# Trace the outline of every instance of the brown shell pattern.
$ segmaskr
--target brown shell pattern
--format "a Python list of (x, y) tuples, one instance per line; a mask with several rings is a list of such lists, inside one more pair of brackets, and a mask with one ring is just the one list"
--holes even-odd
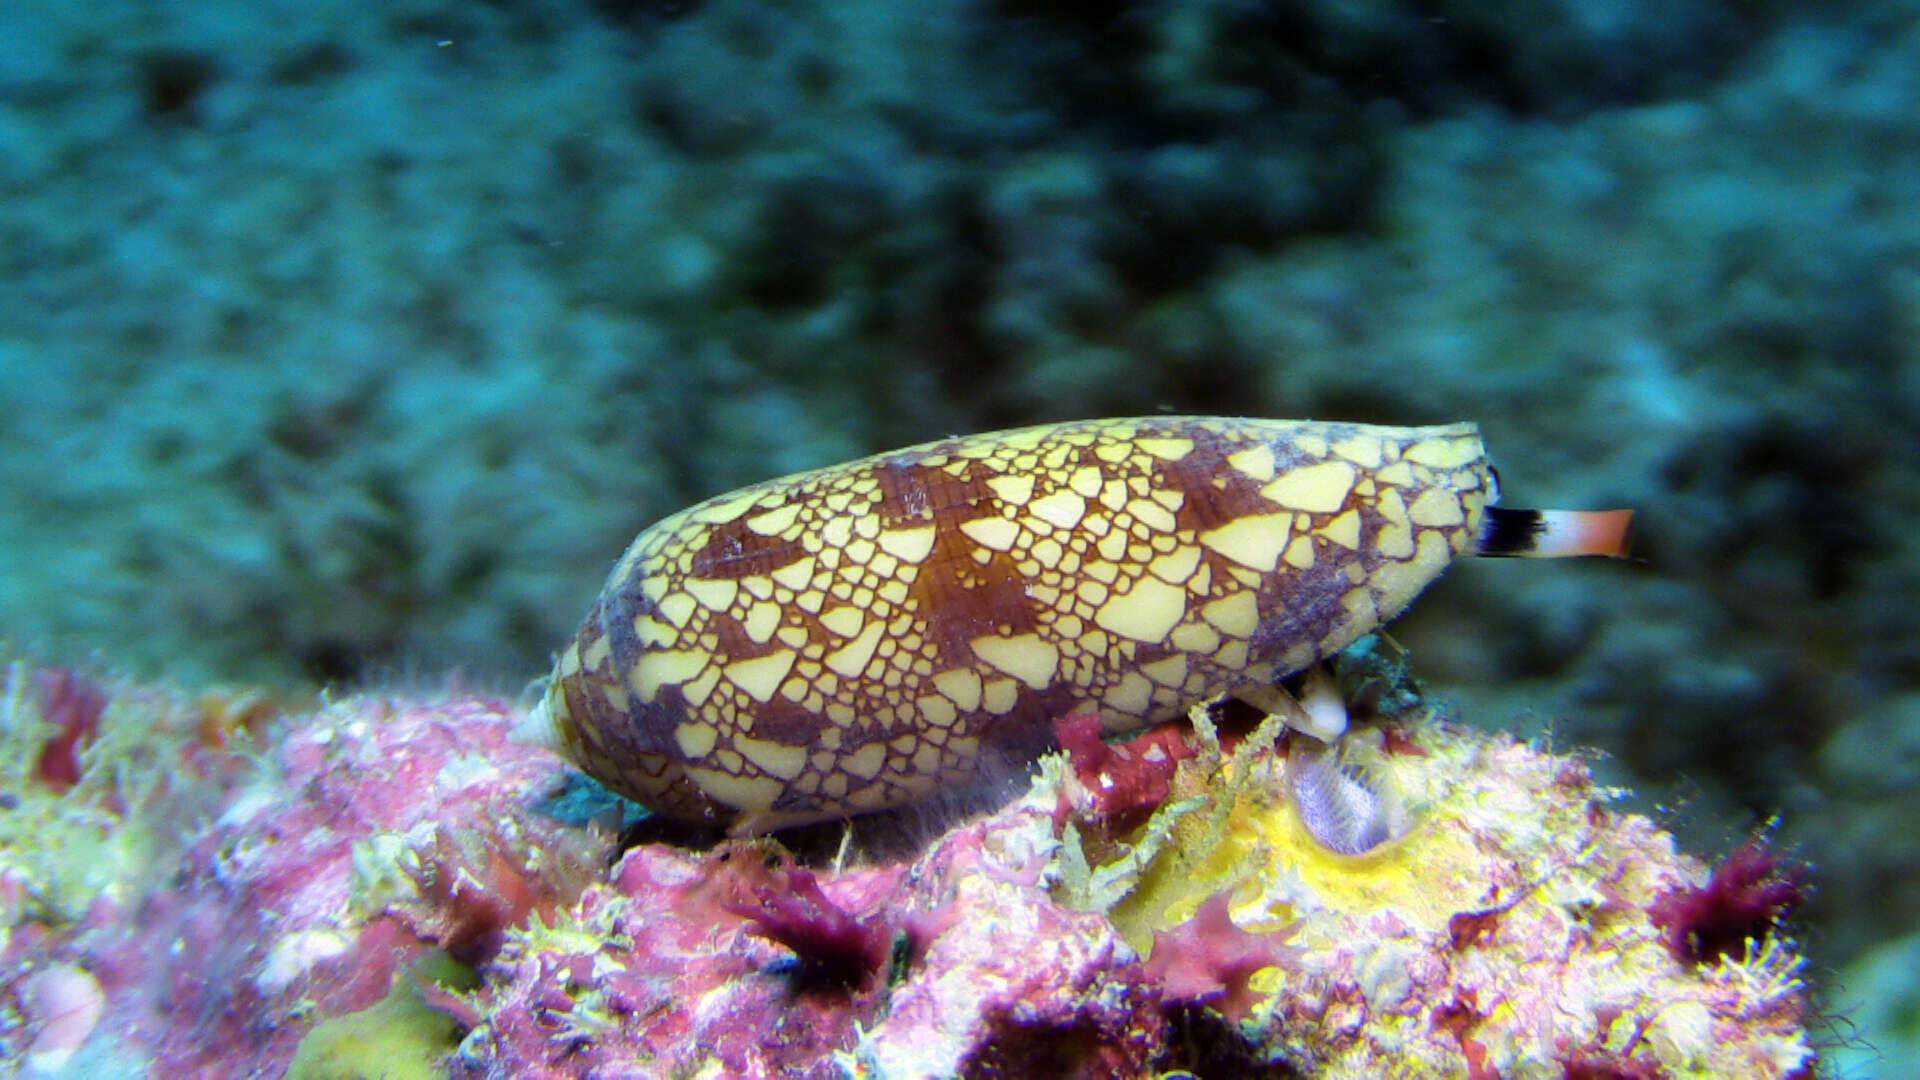
[(1472, 552), (1492, 484), (1479, 433), (1472, 424), (1417, 428), (1245, 419), (1167, 417), (1063, 423), (941, 441), (764, 483), (706, 501), (654, 524), (632, 543), (558, 664), (541, 709), (561, 749), (600, 781), (670, 817), (763, 829), (896, 806), (1035, 757), (1051, 744), (1052, 721), (1083, 705), (1096, 706), (1111, 734), (1178, 716), (1195, 703), (1297, 671), (1351, 643), (1398, 613), (1456, 557)]

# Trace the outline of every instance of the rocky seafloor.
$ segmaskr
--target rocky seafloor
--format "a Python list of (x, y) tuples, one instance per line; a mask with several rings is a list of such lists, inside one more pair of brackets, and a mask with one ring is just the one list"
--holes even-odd
[(1293, 754), (1276, 724), (1208, 710), (1116, 746), (1100, 742), (1097, 719), (1063, 719), (1064, 752), (1042, 760), (1032, 787), (967, 814), (954, 808), (848, 833), (840, 846), (747, 839), (674, 844), (671, 827), (618, 839), (624, 812), (544, 750), (508, 741), (517, 713), (506, 701), (457, 692), (399, 698), (359, 695), (291, 714), (254, 695), (172, 693), (14, 663), (7, 671), (8, 799), (0, 840), (0, 1058), (26, 1077), (1081, 1077), (1808, 1077), (1826, 1035), (1788, 919), (1803, 894), (1803, 870), (1751, 843), (1712, 869), (1596, 783), (1582, 760), (1439, 717), (1375, 657), (1361, 653), (1346, 675), (1364, 721), (1347, 742), (1347, 768), (1403, 808), (1394, 839), (1360, 856), (1333, 855), (1311, 838), (1284, 792)]

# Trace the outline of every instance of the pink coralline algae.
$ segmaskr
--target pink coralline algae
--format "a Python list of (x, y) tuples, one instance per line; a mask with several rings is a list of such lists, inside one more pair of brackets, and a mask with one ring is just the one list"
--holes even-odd
[[(463, 1064), (482, 1075), (646, 1075), (684, 1073), (734, 1077), (979, 1074), (1011, 1045), (1073, 1032), (1113, 1068), (1098, 1075), (1144, 1075), (1163, 1032), (1154, 990), (1138, 960), (1102, 917), (1063, 909), (1025, 869), (1050, 838), (1048, 815), (1030, 801), (949, 833), (917, 860), (820, 874), (789, 867), (768, 841), (736, 843), (702, 854), (656, 844), (630, 850), (607, 882), (589, 888), (560, 925), (536, 923), (512, 935), (491, 984), (473, 997), (483, 1020), (462, 1046)], [(769, 887), (784, 882), (794, 893), (776, 901)]]
[(1262, 997), (1249, 986), (1252, 976), (1263, 968), (1298, 966), (1301, 953), (1284, 945), (1290, 929), (1262, 935), (1240, 929), (1231, 919), (1229, 894), (1223, 890), (1202, 903), (1188, 922), (1155, 933), (1147, 970), (1170, 1001), (1184, 1001), (1208, 1007), (1236, 1022), (1250, 1017), (1254, 1003)]
[[(1028, 794), (917, 841), (870, 821), (841, 856), (762, 839), (694, 848), (656, 841), (617, 851), (606, 813), (552, 813), (569, 772), (545, 752), (507, 741), (516, 710), (484, 697), (411, 702), (361, 696), (263, 725), (265, 752), (205, 737), (205, 709), (118, 687), (81, 774), (67, 790), (23, 789), (18, 806), (50, 841), (0, 834), (0, 1056), (34, 1076), (938, 1078), (1219, 1076), (1338, 1077), (1792, 1076), (1810, 1067), (1799, 959), (1781, 927), (1788, 874), (1751, 856), (1712, 876), (1643, 818), (1614, 811), (1578, 760), (1449, 726), (1417, 707), (1349, 740), (1347, 767), (1407, 801), (1411, 827), (1376, 851), (1347, 857), (1314, 846), (1285, 797), (1288, 745), (1265, 728), (1223, 748), (1206, 713), (1121, 748), (1069, 727)], [(117, 755), (201, 778), (159, 802), (121, 790), (127, 770), (98, 767)], [(1748, 921), (1700, 915), (1702, 893), (1747, 898)], [(178, 738), (132, 744), (115, 726), (123, 715)], [(81, 875), (43, 852), (53, 842), (97, 863)], [(1675, 926), (1691, 927), (1692, 955), (1674, 955)], [(198, 808), (155, 829), (161, 804)]]
[[(304, 1036), (320, 1021), (370, 1007), (427, 954), (446, 953), (476, 964), (492, 955), (505, 928), (570, 902), (601, 861), (610, 843), (523, 809), (555, 773), (549, 757), (508, 743), (509, 711), (503, 702), (472, 699), (407, 704), (357, 698), (300, 718), (275, 735), (272, 753), (254, 757), (206, 746), (206, 707), (147, 692), (124, 711), (130, 727), (99, 732), (98, 752), (127, 755), (88, 772), (58, 794), (24, 792), (13, 814), (35, 819), (37, 836), (5, 833), (0, 872), (23, 898), (0, 911), (10, 917), (0, 941), (0, 1060), (24, 1051), (33, 1075), (249, 1077), (284, 1074)], [(99, 992), (86, 1046), (67, 1047), (68, 1073), (32, 1056), (59, 1027), (48, 1019), (48, 990), (90, 984)], [(149, 799), (127, 770), (134, 762), (170, 775), (168, 798)], [(74, 877), (62, 878), (61, 856), (99, 862)], [(169, 819), (174, 803), (198, 807), (198, 822)], [(59, 1023), (75, 1031), (71, 1009)]]

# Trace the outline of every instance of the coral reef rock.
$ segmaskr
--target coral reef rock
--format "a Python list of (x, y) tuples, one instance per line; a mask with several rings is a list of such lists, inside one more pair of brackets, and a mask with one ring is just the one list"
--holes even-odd
[[(1025, 793), (947, 829), (860, 822), (848, 857), (767, 838), (695, 848), (657, 840), (617, 851), (618, 806), (554, 797), (570, 776), (547, 752), (507, 741), (514, 709), (470, 695), (407, 702), (367, 695), (260, 724), (261, 739), (209, 740), (205, 717), (231, 713), (137, 688), (116, 688), (71, 770), (45, 779), (18, 753), (8, 813), (41, 831), (8, 830), (0, 851), (0, 1056), (29, 1076), (921, 1077), (1222, 1075), (1296, 1077), (1805, 1076), (1813, 1065), (1801, 958), (1780, 924), (1799, 880), (1753, 847), (1717, 876), (1647, 819), (1615, 810), (1579, 759), (1452, 724), (1404, 692), (1359, 724), (1344, 749), (1344, 774), (1398, 806), (1391, 839), (1360, 856), (1328, 853), (1307, 836), (1284, 782), (1291, 748), (1274, 727), (1207, 712), (1115, 749), (1073, 734)], [(173, 771), (194, 818), (158, 827), (163, 801), (124, 793), (134, 746), (145, 770)], [(8, 738), (58, 740), (71, 731), (10, 694)], [(82, 837), (98, 867), (77, 876), (49, 855)], [(1724, 938), (1723, 910), (1744, 918), (1739, 948), (1676, 948)]]

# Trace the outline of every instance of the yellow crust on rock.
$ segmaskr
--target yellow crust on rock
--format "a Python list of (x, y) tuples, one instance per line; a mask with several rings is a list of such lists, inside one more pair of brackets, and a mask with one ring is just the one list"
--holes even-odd
[(1397, 614), (1456, 557), (1472, 552), (1491, 488), (1489, 468), (1474, 425), (1408, 428), (1297, 421), (1170, 417), (1072, 422), (941, 441), (760, 484), (698, 504), (643, 531), (620, 560), (576, 638), (561, 655), (543, 709), (561, 748), (599, 780), (673, 818), (785, 825), (898, 805), (1033, 757), (1051, 742), (1051, 721), (1080, 706), (1097, 707), (1109, 732), (1132, 730), (1179, 715), (1194, 703), (1287, 674), (1340, 649)]

